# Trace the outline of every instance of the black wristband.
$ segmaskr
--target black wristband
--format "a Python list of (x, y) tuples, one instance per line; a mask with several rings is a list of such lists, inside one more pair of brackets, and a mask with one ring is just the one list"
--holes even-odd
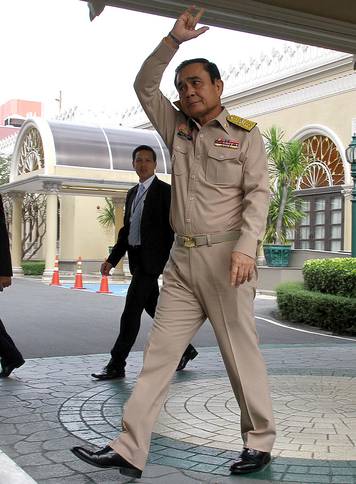
[(170, 32), (169, 31), (168, 35), (177, 45), (178, 46), (182, 43)]

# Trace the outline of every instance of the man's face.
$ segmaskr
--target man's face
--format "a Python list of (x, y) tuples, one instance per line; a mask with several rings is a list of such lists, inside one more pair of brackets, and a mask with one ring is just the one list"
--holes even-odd
[(148, 150), (141, 150), (136, 153), (135, 158), (133, 162), (133, 166), (138, 176), (141, 183), (145, 181), (149, 178), (154, 175), (155, 170), (156, 166), (156, 163), (153, 158), (153, 153)]
[(199, 63), (186, 65), (177, 75), (177, 88), (182, 108), (186, 115), (195, 119), (201, 123), (199, 124), (204, 124), (219, 115), (222, 108), (220, 99), (223, 87), (223, 82), (219, 79), (212, 82), (209, 74), (204, 68), (203, 64)]

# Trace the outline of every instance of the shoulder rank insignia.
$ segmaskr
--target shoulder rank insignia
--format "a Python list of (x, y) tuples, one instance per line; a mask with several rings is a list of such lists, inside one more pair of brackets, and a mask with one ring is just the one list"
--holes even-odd
[(247, 119), (234, 115), (229, 114), (226, 118), (227, 121), (239, 127), (248, 131), (251, 131), (257, 124), (257, 123)]

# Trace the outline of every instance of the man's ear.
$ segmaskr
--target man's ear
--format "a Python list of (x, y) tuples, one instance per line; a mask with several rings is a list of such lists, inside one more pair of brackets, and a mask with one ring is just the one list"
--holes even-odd
[(218, 91), (219, 96), (221, 96), (223, 91), (224, 85), (223, 81), (221, 80), (223, 79), (219, 79), (215, 81)]

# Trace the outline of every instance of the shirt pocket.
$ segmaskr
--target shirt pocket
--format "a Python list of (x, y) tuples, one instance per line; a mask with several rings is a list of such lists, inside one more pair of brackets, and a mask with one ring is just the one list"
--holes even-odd
[(232, 186), (239, 185), (241, 181), (242, 168), (241, 165), (241, 153), (240, 149), (235, 149), (215, 147), (211, 147), (208, 152), (206, 170), (206, 178), (209, 183), (220, 185), (227, 185)]
[(182, 142), (181, 142), (174, 145), (172, 154), (171, 158), (172, 164), (172, 171), (173, 175), (177, 175), (177, 176), (185, 174), (188, 170), (188, 147)]

